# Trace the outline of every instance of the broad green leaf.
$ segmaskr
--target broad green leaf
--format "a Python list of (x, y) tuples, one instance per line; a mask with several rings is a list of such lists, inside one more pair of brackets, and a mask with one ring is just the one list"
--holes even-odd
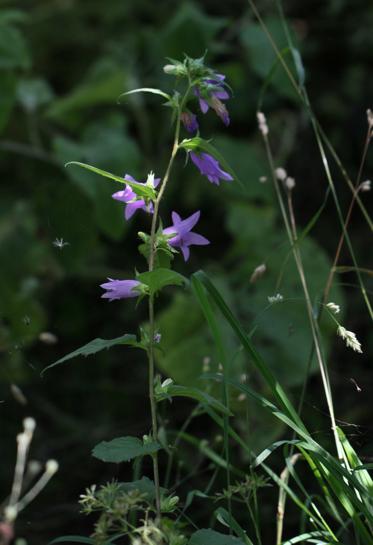
[(129, 461), (140, 456), (151, 455), (161, 449), (161, 445), (157, 442), (153, 441), (144, 444), (139, 438), (127, 436), (129, 437), (122, 437), (116, 438), (108, 442), (104, 441), (95, 446), (92, 452), (93, 456), (105, 462), (119, 463)]
[(0, 23), (0, 69), (13, 69), (18, 68), (25, 69), (29, 68), (31, 63), (27, 45), (21, 32), (15, 27)]
[(108, 57), (99, 59), (84, 78), (69, 94), (64, 97), (54, 101), (46, 112), (46, 116), (64, 125), (70, 126), (74, 126), (80, 121), (82, 113), (89, 111), (92, 107), (104, 104), (115, 104), (116, 100), (119, 95), (127, 85), (126, 82), (127, 77), (123, 70), (123, 67), (118, 65), (113, 59)]
[(130, 186), (138, 196), (147, 198), (155, 200), (156, 196), (155, 190), (152, 187), (137, 183), (133, 182), (133, 181), (123, 177), (118, 176), (106, 171), (85, 163), (74, 161), (70, 161), (65, 166), (75, 165), (93, 172), (99, 175)]
[(105, 349), (108, 349), (114, 346), (119, 345), (127, 345), (139, 348), (142, 348), (142, 345), (137, 340), (135, 335), (126, 334), (126, 335), (109, 340), (97, 338), (53, 363), (48, 366), (43, 370), (41, 374), (44, 374), (48, 370), (64, 362), (74, 358), (78, 356), (89, 356)]
[(158, 268), (151, 271), (142, 273), (137, 275), (137, 280), (148, 286), (150, 295), (152, 295), (159, 291), (164, 287), (171, 285), (180, 285), (184, 284), (188, 282), (186, 278), (180, 274), (170, 269), (162, 268)]
[(188, 545), (244, 545), (244, 542), (240, 539), (236, 537), (225, 534), (209, 529), (201, 529), (194, 533), (189, 540)]
[(119, 100), (123, 97), (134, 94), (141, 93), (148, 93), (162, 96), (162, 97), (166, 98), (167, 101), (171, 100), (171, 96), (164, 92), (159, 89), (151, 88), (139, 88), (124, 93), (120, 95), (118, 100)]
[[(120, 489), (126, 492), (130, 492), (134, 490), (138, 490), (142, 494), (146, 495), (147, 499), (151, 500), (155, 498), (155, 486), (153, 481), (144, 475), (140, 480), (130, 481), (132, 482), (126, 482), (120, 483)], [(165, 493), (167, 490), (161, 487), (161, 493)]]

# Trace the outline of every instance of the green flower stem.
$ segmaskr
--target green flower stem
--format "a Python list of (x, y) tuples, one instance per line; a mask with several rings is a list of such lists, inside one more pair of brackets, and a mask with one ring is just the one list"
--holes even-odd
[[(157, 250), (156, 245), (156, 230), (158, 221), (159, 209), (160, 203), (164, 194), (177, 153), (179, 149), (180, 121), (180, 116), (190, 91), (190, 85), (189, 85), (177, 110), (177, 114), (174, 139), (170, 159), (156, 199), (154, 203), (154, 211), (152, 219), (150, 239), (149, 272), (154, 270), (155, 255)], [(149, 316), (149, 342), (148, 355), (149, 377), (149, 397), (151, 410), (152, 432), (152, 436), (154, 440), (158, 440), (158, 433), (157, 410), (154, 389), (154, 371), (155, 367), (154, 348), (155, 323), (154, 298), (152, 294), (149, 298), (148, 310)], [(158, 453), (153, 453), (153, 466), (157, 517), (161, 518), (160, 483), (159, 474)]]

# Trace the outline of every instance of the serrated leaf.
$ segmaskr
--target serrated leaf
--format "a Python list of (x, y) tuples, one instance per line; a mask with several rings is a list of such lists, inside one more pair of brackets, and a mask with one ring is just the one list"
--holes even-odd
[(42, 371), (41, 375), (45, 373), (49, 369), (58, 365), (66, 361), (74, 358), (78, 356), (88, 356), (96, 353), (105, 349), (109, 349), (113, 346), (120, 345), (127, 345), (140, 348), (144, 348), (139, 341), (138, 343), (136, 336), (128, 334), (109, 340), (98, 338), (95, 339), (90, 342), (53, 363), (48, 366)]
[(148, 286), (150, 295), (152, 295), (166, 286), (171, 285), (181, 285), (187, 283), (187, 279), (180, 274), (170, 269), (162, 268), (158, 268), (151, 271), (142, 273), (137, 276), (137, 280)]
[(99, 175), (130, 186), (138, 196), (147, 198), (155, 200), (156, 194), (153, 188), (149, 186), (142, 184), (136, 183), (126, 178), (118, 176), (106, 171), (85, 163), (74, 161), (70, 161), (65, 166), (75, 165), (83, 168), (93, 172)]
[(129, 461), (140, 456), (150, 455), (160, 450), (161, 446), (158, 442), (154, 441), (145, 444), (138, 438), (128, 436), (126, 437), (122, 437), (116, 438), (108, 442), (104, 441), (95, 446), (92, 452), (93, 456), (105, 462), (118, 463)]
[(210, 529), (201, 529), (194, 533), (189, 540), (188, 545), (244, 545), (244, 542), (240, 539), (236, 537), (225, 534), (220, 533)]

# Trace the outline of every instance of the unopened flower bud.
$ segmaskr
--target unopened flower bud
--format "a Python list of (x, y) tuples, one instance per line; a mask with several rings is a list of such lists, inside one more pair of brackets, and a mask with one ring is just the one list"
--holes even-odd
[(373, 128), (373, 112), (369, 109), (367, 109), (367, 116), (368, 126), (371, 128)]
[(259, 129), (263, 136), (267, 136), (269, 132), (267, 123), (266, 118), (263, 112), (257, 112), (257, 117), (258, 125)]
[(286, 179), (287, 175), (287, 173), (285, 169), (281, 167), (279, 167), (275, 169), (275, 174), (277, 179), (281, 181), (283, 181)]
[(284, 183), (286, 188), (290, 191), (295, 187), (295, 182), (294, 178), (291, 177), (287, 177)]
[(58, 471), (59, 465), (57, 461), (53, 459), (51, 459), (46, 462), (46, 469), (45, 467), (46, 472), (48, 475), (52, 475), (56, 473)]
[(250, 278), (250, 283), (255, 283), (258, 279), (262, 277), (266, 271), (266, 265), (263, 263), (256, 267), (252, 274)]
[(360, 186), (360, 190), (364, 192), (370, 191), (371, 189), (371, 180), (367, 180), (363, 182), (362, 182)]
[(18, 511), (16, 506), (13, 505), (9, 505), (4, 508), (4, 517), (7, 522), (13, 522), (17, 517)]
[(33, 433), (34, 430), (36, 426), (36, 421), (32, 417), (28, 417), (23, 420), (23, 424), (25, 432), (32, 433)]

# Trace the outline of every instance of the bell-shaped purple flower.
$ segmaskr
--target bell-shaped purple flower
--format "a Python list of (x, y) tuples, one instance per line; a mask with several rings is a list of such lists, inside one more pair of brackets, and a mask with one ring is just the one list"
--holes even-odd
[[(128, 220), (132, 217), (136, 210), (141, 209), (149, 213), (153, 213), (153, 203), (146, 203), (144, 199), (138, 197), (135, 192), (130, 186), (126, 184), (125, 189), (117, 192), (112, 195), (113, 199), (123, 202), (126, 204), (124, 211), (125, 219)], [(154, 175), (150, 174), (148, 178), (155, 189), (160, 182), (160, 178), (154, 178)], [(145, 185), (146, 183), (137, 182), (131, 175), (125, 173), (125, 178), (131, 181), (140, 185)]]
[(217, 114), (222, 120), (225, 125), (228, 126), (230, 122), (229, 114), (225, 105), (222, 101), (230, 98), (229, 95), (224, 86), (225, 75), (220, 74), (214, 74), (213, 78), (203, 78), (199, 85), (194, 88), (193, 93), (197, 96), (202, 113), (206, 114), (211, 106)]
[(174, 235), (168, 239), (168, 244), (175, 248), (180, 248), (180, 249), (186, 262), (189, 258), (190, 254), (189, 246), (194, 245), (206, 245), (210, 244), (210, 241), (201, 235), (196, 233), (192, 232), (192, 228), (196, 225), (200, 217), (200, 211), (197, 211), (189, 217), (184, 220), (175, 212), (172, 212), (172, 217), (173, 225), (162, 230), (164, 235)]
[(206, 153), (202, 152), (199, 153), (191, 151), (190, 155), (193, 162), (198, 168), (202, 175), (206, 176), (211, 183), (218, 185), (220, 184), (220, 180), (232, 181), (233, 177), (222, 169), (218, 161), (212, 156)]
[(110, 301), (120, 299), (138, 297), (141, 292), (135, 289), (142, 284), (136, 280), (116, 280), (108, 278), (109, 282), (104, 283), (100, 285), (106, 292), (100, 297), (107, 299)]
[(184, 111), (186, 112), (182, 112), (180, 117), (183, 124), (186, 130), (190, 133), (196, 133), (198, 130), (199, 126), (196, 115), (188, 111)]

